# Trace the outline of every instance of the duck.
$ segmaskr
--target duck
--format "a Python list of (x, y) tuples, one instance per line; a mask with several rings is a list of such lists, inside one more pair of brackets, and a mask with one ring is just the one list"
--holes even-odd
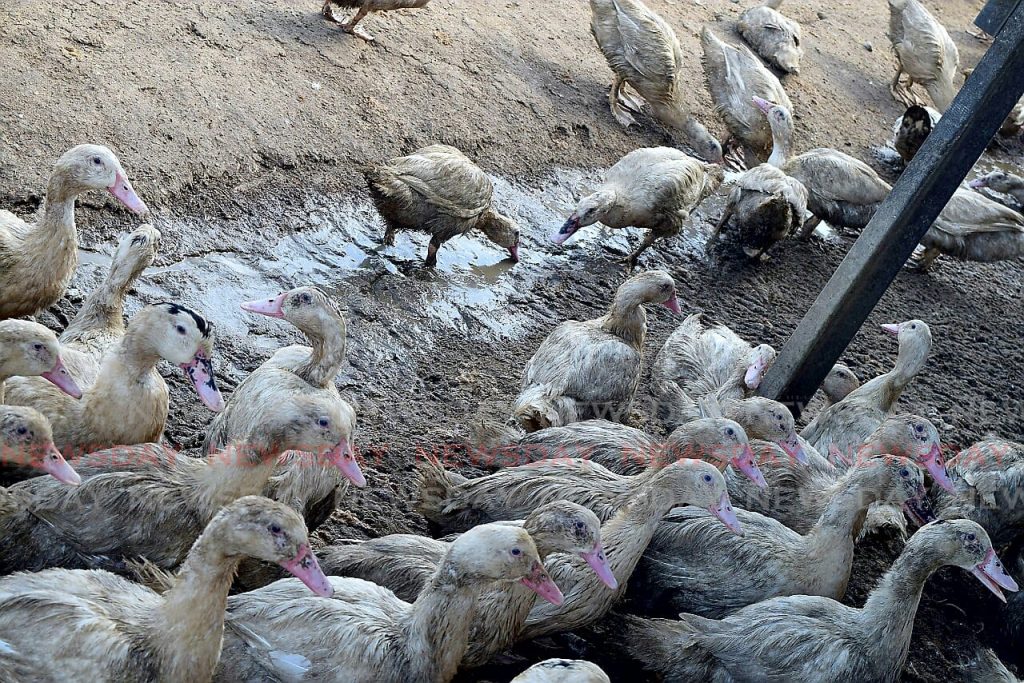
[[(345, 32), (356, 36), (369, 43), (375, 42), (375, 38), (356, 25), (370, 14), (376, 12), (410, 8), (411, 9), (419, 9), (425, 7), (430, 0), (325, 0), (322, 7), (322, 16), (328, 21), (340, 24), (340, 28)], [(357, 9), (356, 13), (348, 20), (340, 23), (333, 12), (334, 6)]]
[(513, 263), (519, 260), (520, 231), (514, 220), (495, 211), (492, 205), (493, 186), (486, 174), (458, 149), (445, 145), (430, 145), (408, 155), (391, 159), (385, 163), (366, 167), (364, 173), (374, 204), (387, 225), (383, 240), (384, 245), (393, 246), (396, 233), (402, 231), (421, 231), (431, 234), (425, 264), (429, 269), (436, 266), (438, 249), (449, 239), (476, 229), (483, 233), (491, 242), (508, 251)]
[[(436, 572), (452, 542), (409, 534), (395, 534), (363, 542), (336, 544), (319, 549), (322, 569), (329, 575), (359, 578), (389, 589), (401, 600), (412, 602)], [(570, 501), (553, 501), (535, 509), (525, 520), (504, 523), (523, 527), (534, 541), (540, 558), (550, 573), (549, 559), (558, 553), (556, 562), (564, 562), (567, 557), (579, 557), (606, 588), (617, 589), (618, 583), (609, 563), (610, 559), (602, 544), (601, 523), (593, 512)], [(479, 596), (477, 614), (470, 628), (469, 644), (461, 663), (463, 669), (481, 666), (513, 645), (518, 638), (537, 595), (522, 584), (499, 584)]]
[(319, 569), (300, 516), (284, 506), (261, 497), (247, 496), (231, 503), (211, 519), (193, 545), (166, 592), (161, 593), (105, 571), (52, 569), (36, 573), (21, 573), (0, 579), (0, 669), (13, 665), (22, 667), (33, 681), (95, 680), (209, 681), (220, 657), (227, 598), (234, 570), (241, 558), (249, 556), (279, 563), (317, 595), (331, 595), (331, 585)]
[(826, 407), (840, 401), (861, 386), (859, 378), (848, 366), (842, 363), (836, 363), (823, 381), (820, 390), (824, 397)]
[(260, 493), (271, 474), (278, 456), (289, 449), (304, 448), (337, 463), (342, 447), (341, 411), (336, 403), (320, 397), (300, 397), (282, 405), (224, 451), (202, 458), (189, 457), (156, 443), (120, 447), (75, 458), (70, 463), (83, 478), (80, 487), (52, 486), (42, 476), (15, 484), (8, 489), (32, 502), (26, 513), (8, 519), (0, 534), (0, 572), (35, 571), (53, 567), (99, 569), (127, 574), (128, 562), (144, 557), (160, 570), (176, 569), (206, 525), (222, 507), (239, 498)]
[(746, 256), (752, 259), (762, 258), (768, 249), (802, 227), (807, 210), (808, 191), (801, 183), (770, 164), (760, 164), (742, 174), (734, 182), (722, 215), (708, 240), (706, 247), (708, 251), (724, 229), (731, 224), (738, 232), (737, 239)]
[(985, 530), (970, 520), (936, 521), (923, 527), (910, 538), (899, 557), (876, 585), (861, 609), (844, 605), (827, 597), (800, 595), (774, 598), (750, 605), (718, 621), (684, 613), (677, 620), (647, 619), (624, 614), (606, 624), (607, 631), (616, 635), (608, 641), (613, 647), (622, 648), (645, 669), (662, 674), (667, 680), (813, 680), (898, 682), (910, 647), (914, 621), (925, 583), (932, 573), (945, 565), (963, 567), (1002, 600), (1003, 590), (1017, 591), (1017, 583), (1006, 574)]
[(971, 181), (969, 187), (976, 190), (987, 188), (995, 192), (1011, 196), (1018, 207), (1024, 207), (1024, 178), (1000, 169), (996, 169)]
[[(55, 447), (49, 422), (42, 414), (33, 409), (23, 407), (0, 405), (0, 453), (4, 467), (18, 466), (25, 467), (48, 474), (65, 485), (76, 486), (81, 483), (81, 478), (75, 470)], [(8, 502), (0, 504), (4, 508), (2, 516), (5, 520), (10, 518), (10, 501), (17, 500), (17, 495), (4, 490), (3, 498)]]
[[(637, 122), (626, 109), (637, 112), (645, 101), (650, 105), (654, 118), (689, 145), (697, 156), (711, 163), (723, 163), (722, 146), (694, 116), (689, 101), (690, 94), (681, 76), (689, 66), (673, 30), (665, 20), (639, 0), (590, 0), (592, 34), (614, 75), (609, 97), (611, 112), (618, 122), (627, 128)], [(626, 91), (628, 85), (640, 95), (636, 97)]]
[(342, 671), (345, 681), (391, 683), (414, 681), (445, 683), (453, 678), (469, 644), (470, 629), (478, 613), (481, 594), (518, 582), (550, 602), (561, 602), (562, 594), (544, 569), (534, 542), (522, 527), (490, 524), (472, 528), (454, 541), (413, 603), (403, 601), (387, 588), (357, 578), (328, 577), (334, 592), (332, 600), (309, 595), (295, 579), (280, 580), (265, 588), (229, 597), (223, 656), (213, 681), (232, 682), (246, 680), (335, 680)]
[(706, 83), (718, 113), (724, 121), (733, 139), (742, 146), (746, 163), (748, 168), (767, 160), (772, 150), (772, 132), (768, 123), (751, 98), (756, 96), (776, 102), (793, 112), (792, 105), (781, 83), (746, 46), (733, 46), (725, 43), (714, 34), (710, 27), (704, 26), (701, 36)]
[(357, 462), (353, 444), (356, 421), (355, 410), (341, 396), (334, 383), (346, 356), (346, 321), (336, 304), (318, 287), (301, 286), (267, 299), (242, 303), (240, 308), (249, 312), (289, 322), (305, 334), (310, 346), (293, 345), (280, 349), (239, 384), (227, 403), (224, 411), (217, 415), (207, 432), (203, 448), (205, 453), (213, 453), (240, 437), (266, 414), (296, 396), (320, 396), (336, 405), (342, 416), (340, 423), (345, 449), (338, 464), (311, 461), (308, 453), (292, 452), (282, 458), (263, 492), (268, 497), (287, 504), (305, 517), (308, 529), (315, 530), (332, 514), (350, 482), (360, 488), (367, 484)]
[(610, 678), (600, 667), (593, 663), (585, 660), (552, 658), (533, 665), (512, 679), (511, 683), (611, 683)]
[(69, 372), (63, 360), (61, 346), (55, 334), (47, 328), (33, 321), (21, 320), (0, 320), (0, 406), (5, 402), (4, 384), (9, 378), (19, 376), (37, 376), (51, 383), (61, 391), (73, 398), (78, 399), (82, 398), (82, 390)]
[(923, 251), (912, 259), (910, 267), (922, 271), (928, 271), (940, 254), (966, 261), (991, 262), (1017, 259), (1024, 254), (1024, 215), (970, 189), (958, 188), (950, 200), (920, 241)]
[(912, 520), (922, 525), (935, 519), (928, 506), (924, 472), (908, 458), (883, 456), (869, 459), (841, 476), (816, 523), (802, 536), (775, 519), (741, 509), (735, 511), (745, 536), (720, 533), (718, 523), (696, 508), (680, 508), (670, 513), (660, 524), (629, 586), (629, 604), (646, 615), (668, 616), (686, 612), (717, 619), (762, 600), (790, 595), (818, 595), (841, 601), (851, 574), (856, 537), (872, 502), (883, 501), (899, 505)]
[(562, 322), (542, 342), (524, 368), (521, 392), (514, 403), (511, 420), (526, 432), (566, 424), (589, 417), (606, 416), (621, 422), (628, 419), (639, 381), (647, 326), (644, 304), (659, 303), (674, 313), (680, 313), (674, 280), (665, 271), (653, 270), (634, 275), (618, 287), (608, 312), (601, 317), (583, 322), (573, 320)]
[(599, 222), (611, 228), (640, 227), (648, 231), (638, 248), (625, 259), (627, 270), (632, 271), (640, 255), (659, 238), (665, 239), (679, 234), (691, 213), (702, 201), (716, 191), (725, 175), (722, 167), (715, 164), (706, 164), (678, 150), (668, 147), (639, 148), (624, 156), (606, 172), (604, 182), (596, 191), (580, 200), (572, 214), (550, 238), (555, 244), (562, 244), (583, 227)]
[[(417, 462), (420, 497), (417, 507), (428, 521), (448, 533), (459, 531), (480, 523), (523, 518), (538, 506), (553, 500), (570, 500), (590, 509), (604, 522), (612, 517), (631, 500), (635, 493), (653, 479), (669, 476), (660, 474), (667, 466), (675, 468), (676, 463), (656, 460), (636, 476), (619, 475), (593, 461), (570, 458), (540, 461), (517, 467), (507, 467), (484, 477), (469, 479), (447, 470), (434, 459), (426, 458)], [(743, 468), (754, 479), (760, 479), (760, 471), (751, 465), (753, 456), (746, 435), (737, 423), (720, 418), (710, 418), (687, 424), (688, 438), (680, 440), (672, 456), (686, 461), (685, 468), (701, 471), (708, 469), (689, 462), (688, 456), (697, 455), (721, 460), (705, 463), (716, 469), (724, 469), (728, 463), (745, 463)], [(728, 500), (722, 499), (719, 503), (724, 506)]]
[(0, 320), (33, 315), (55, 303), (64, 293), (77, 266), (77, 232), (74, 213), (76, 197), (84, 192), (105, 190), (131, 211), (140, 215), (148, 212), (148, 208), (134, 191), (120, 162), (110, 149), (102, 146), (88, 144), (74, 147), (63, 154), (56, 163), (49, 179), (45, 201), (38, 222), (30, 223), (7, 211), (0, 210)]
[(212, 364), (213, 326), (205, 317), (179, 303), (161, 302), (144, 308), (132, 317), (123, 336), (107, 349), (98, 361), (81, 354), (82, 363), (76, 363), (77, 377), (92, 376), (96, 379), (84, 389), (81, 400), (73, 399), (46, 381), (33, 377), (16, 377), (7, 382), (7, 403), (35, 407), (51, 421), (56, 442), (62, 451), (83, 453), (119, 445), (131, 445), (158, 441), (164, 429), (168, 413), (168, 387), (155, 367), (162, 358), (180, 367), (206, 407), (215, 412), (223, 409), (223, 400), (217, 388)]
[[(945, 112), (957, 94), (958, 86), (953, 82), (959, 71), (959, 54), (956, 46), (946, 30), (918, 0), (889, 0), (890, 21), (888, 33), (897, 62), (897, 70), (890, 89), (896, 99), (906, 104), (918, 104), (910, 90), (916, 82), (924, 87), (939, 113)], [(907, 86), (900, 83), (903, 73), (910, 77)]]
[(698, 400), (712, 393), (720, 404), (750, 396), (759, 386), (764, 375), (774, 362), (777, 354), (774, 348), (767, 344), (752, 346), (723, 324), (712, 325), (701, 314), (692, 314), (683, 320), (667, 339), (656, 356), (652, 369), (654, 392), (659, 404), (659, 417), (668, 429), (673, 429), (687, 421), (700, 416)]
[(876, 377), (853, 391), (842, 400), (822, 410), (800, 434), (821, 453), (837, 453), (843, 457), (849, 457), (894, 410), (896, 403), (905, 389), (925, 366), (931, 348), (932, 338), (929, 326), (921, 320), (914, 319), (897, 324), (882, 324), (882, 330), (897, 338), (899, 348), (896, 361), (892, 370)]
[(813, 215), (804, 225), (799, 234), (800, 239), (808, 239), (822, 219), (834, 227), (860, 229), (866, 226), (878, 207), (891, 191), (891, 187), (867, 164), (846, 154), (830, 148), (818, 148), (791, 158), (793, 124), (791, 112), (786, 108), (758, 97), (753, 100), (767, 117), (772, 130), (773, 140), (772, 153), (767, 162), (802, 183), (808, 192), (807, 208)]
[[(772, 444), (770, 449), (761, 448), (756, 451), (757, 464), (767, 484), (767, 489), (751, 487), (745, 479), (727, 471), (726, 478), (731, 496), (742, 509), (772, 517), (799, 534), (807, 534), (822, 514), (827, 503), (835, 494), (846, 471), (860, 468), (865, 461), (879, 455), (891, 454), (909, 458), (925, 469), (937, 486), (953, 491), (953, 486), (944, 462), (939, 433), (933, 424), (925, 418), (911, 414), (888, 416), (853, 453), (853, 462), (840, 460), (835, 463), (825, 460), (812, 459), (805, 465), (797, 465), (780, 449)], [(861, 537), (884, 526), (895, 525), (900, 533), (906, 527), (893, 520), (903, 518), (903, 514), (895, 514), (892, 506), (874, 505), (858, 531)]]
[[(1024, 127), (1024, 97), (1022, 97), (1014, 106), (1002, 124), (999, 130), (999, 134), (1004, 137), (1012, 137), (1018, 135)], [(966, 77), (972, 76), (974, 68), (963, 69), (962, 73)]]
[(766, 0), (762, 5), (749, 8), (742, 13), (737, 23), (738, 32), (760, 57), (773, 66), (786, 73), (795, 75), (799, 74), (800, 62), (803, 56), (803, 50), (801, 46), (802, 34), (800, 24), (782, 14), (779, 10), (783, 0)]
[(908, 164), (918, 151), (937, 124), (941, 118), (941, 114), (932, 108), (914, 104), (909, 106), (901, 117), (895, 123), (893, 129), (893, 146), (904, 163)]

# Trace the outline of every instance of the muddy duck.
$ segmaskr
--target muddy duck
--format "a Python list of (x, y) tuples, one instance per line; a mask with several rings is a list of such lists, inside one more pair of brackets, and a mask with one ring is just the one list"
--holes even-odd
[(373, 201), (387, 226), (383, 241), (384, 245), (393, 246), (396, 233), (402, 231), (419, 231), (431, 234), (425, 265), (431, 268), (436, 266), (438, 249), (449, 239), (476, 229), (483, 233), (491, 242), (508, 251), (512, 261), (518, 261), (519, 229), (513, 220), (495, 211), (492, 206), (493, 186), (487, 175), (458, 149), (444, 145), (431, 145), (406, 156), (394, 158), (383, 164), (366, 167), (364, 173)]
[(701, 414), (697, 403), (702, 397), (713, 394), (720, 403), (745, 397), (758, 388), (765, 372), (775, 360), (776, 352), (770, 345), (762, 344), (755, 347), (745, 341), (724, 325), (709, 325), (699, 313), (687, 317), (667, 339), (655, 359), (652, 372), (655, 394), (659, 400), (659, 415), (667, 427), (671, 429)]
[[(399, 599), (412, 602), (435, 573), (451, 543), (411, 534), (396, 534), (363, 542), (325, 547), (318, 551), (325, 574), (364, 579), (392, 590)], [(560, 552), (558, 563), (570, 555), (580, 557), (607, 588), (616, 589), (618, 585), (602, 545), (601, 524), (594, 513), (579, 505), (566, 501), (554, 501), (536, 508), (524, 521), (503, 523), (521, 526), (534, 539), (540, 559), (547, 565), (547, 557)], [(461, 664), (464, 668), (482, 665), (514, 644), (535, 601), (536, 594), (522, 584), (500, 584), (480, 595), (477, 606), (477, 615), (470, 629), (469, 644)]]
[(893, 129), (893, 147), (906, 165), (910, 162), (941, 118), (941, 114), (932, 108), (918, 105), (911, 105), (895, 123)]
[(33, 681), (95, 680), (209, 681), (220, 657), (227, 599), (235, 568), (242, 557), (255, 557), (280, 564), (318, 595), (331, 595), (331, 586), (318, 567), (301, 518), (286, 506), (252, 495), (233, 502), (214, 517), (190, 549), (183, 565), (162, 594), (106, 571), (53, 569), (33, 574), (21, 573), (0, 580), (0, 667), (5, 660), (29, 672)]
[[(897, 61), (896, 73), (890, 88), (894, 97), (905, 104), (919, 104), (910, 90), (916, 82), (923, 86), (939, 112), (944, 113), (957, 94), (958, 86), (954, 83), (959, 71), (959, 54), (956, 46), (945, 29), (918, 0), (889, 0), (890, 21), (889, 26), (889, 36)], [(909, 76), (909, 82), (905, 85), (900, 82), (903, 74)]]
[(932, 339), (928, 325), (921, 320), (912, 320), (897, 324), (885, 324), (881, 329), (897, 338), (899, 346), (897, 358), (892, 370), (874, 378), (853, 391), (843, 399), (820, 412), (801, 432), (801, 436), (823, 454), (837, 453), (848, 458), (894, 410), (896, 403), (905, 389), (924, 367), (930, 351)]
[(610, 228), (640, 227), (648, 231), (639, 247), (625, 259), (628, 271), (633, 269), (639, 256), (658, 239), (665, 239), (679, 234), (694, 208), (718, 189), (724, 174), (721, 166), (703, 163), (676, 149), (663, 147), (637, 149), (626, 155), (607, 171), (603, 184), (593, 193), (581, 199), (572, 213), (550, 240), (561, 245), (581, 228), (599, 222)]
[(837, 363), (827, 375), (820, 389), (826, 401), (826, 406), (839, 402), (853, 391), (861, 386), (859, 378), (849, 367), (841, 363)]
[[(721, 163), (723, 159), (721, 145), (693, 115), (690, 101), (692, 97), (681, 75), (691, 66), (684, 56), (675, 33), (668, 23), (639, 0), (591, 0), (591, 31), (614, 76), (609, 95), (610, 108), (617, 121), (626, 128), (636, 123), (630, 111), (637, 113), (646, 100), (655, 118), (674, 134), (681, 137), (700, 158), (712, 163)], [(636, 97), (625, 90), (630, 85), (640, 96)]]
[(768, 164), (760, 164), (745, 172), (733, 182), (733, 188), (730, 192), (725, 209), (707, 243), (708, 250), (726, 226), (736, 230), (738, 241), (746, 256), (753, 259), (762, 257), (766, 251), (802, 226), (807, 209), (808, 194), (806, 188), (797, 180), (788, 176), (779, 169)]
[(808, 192), (807, 209), (814, 215), (804, 225), (799, 235), (803, 239), (807, 239), (822, 220), (837, 228), (863, 228), (870, 220), (878, 206), (889, 194), (891, 186), (879, 177), (870, 166), (846, 154), (830, 148), (818, 148), (791, 158), (793, 123), (789, 109), (757, 97), (755, 102), (768, 119), (773, 134), (773, 150), (768, 162), (802, 183)]
[(977, 192), (962, 188), (956, 190), (946, 206), (929, 229), (921, 239), (922, 252), (911, 260), (910, 267), (923, 271), (929, 270), (940, 254), (967, 261), (988, 262), (1017, 259), (1024, 254), (1024, 215), (1017, 212)]
[(340, 425), (346, 447), (340, 469), (332, 464), (312, 461), (308, 453), (295, 452), (283, 457), (263, 494), (288, 505), (304, 516), (308, 528), (315, 530), (334, 510), (349, 481), (359, 487), (366, 485), (353, 450), (353, 435), (356, 425), (355, 411), (340, 395), (334, 381), (346, 357), (346, 322), (337, 305), (321, 289), (305, 286), (286, 291), (270, 299), (241, 303), (242, 310), (289, 322), (305, 334), (310, 346), (294, 345), (280, 349), (238, 385), (223, 411), (215, 418), (208, 431), (203, 450), (211, 454), (238, 438), (278, 405), (298, 396), (316, 396), (335, 403), (344, 415)]
[(900, 506), (919, 525), (935, 519), (927, 506), (924, 473), (908, 458), (885, 456), (866, 460), (863, 465), (849, 470), (839, 481), (818, 520), (805, 535), (799, 534), (774, 519), (740, 509), (736, 513), (744, 532), (743, 539), (720, 531), (716, 521), (695, 508), (681, 508), (670, 513), (658, 528), (629, 587), (632, 603), (645, 614), (670, 617), (685, 611), (718, 619), (746, 606), (770, 598), (791, 595), (818, 595), (838, 600), (844, 596), (852, 567), (855, 541), (871, 503), (881, 500)]
[[(430, 0), (325, 0), (322, 9), (322, 15), (326, 20), (340, 24), (340, 28), (344, 31), (371, 43), (375, 41), (374, 37), (356, 25), (370, 14), (376, 12), (410, 8), (417, 9), (425, 7)], [(340, 23), (332, 11), (335, 6), (345, 8), (357, 9), (356, 13), (348, 20)]]
[(5, 402), (5, 381), (12, 377), (40, 377), (50, 382), (63, 392), (74, 398), (81, 398), (82, 390), (71, 376), (63, 360), (61, 347), (55, 333), (35, 322), (20, 320), (1, 320), (0, 325), (0, 405)]
[(247, 680), (336, 680), (341, 671), (346, 681), (358, 682), (401, 683), (416, 681), (444, 683), (452, 679), (465, 653), (482, 594), (511, 583), (521, 583), (548, 601), (561, 602), (562, 595), (543, 568), (535, 545), (524, 528), (508, 525), (483, 525), (466, 532), (450, 545), (436, 570), (412, 604), (402, 600), (388, 589), (357, 578), (329, 577), (334, 599), (311, 597), (295, 579), (281, 580), (259, 590), (233, 596), (228, 600), (224, 650), (214, 681), (232, 682)]
[(639, 381), (647, 326), (644, 304), (659, 303), (675, 313), (680, 313), (673, 278), (664, 271), (656, 270), (635, 275), (618, 287), (608, 313), (598, 318), (582, 322), (572, 320), (561, 323), (543, 341), (525, 367), (521, 391), (513, 406), (512, 419), (527, 432), (598, 416), (608, 416), (620, 422), (628, 418)]
[(29, 468), (35, 471), (48, 474), (61, 483), (71, 485), (81, 484), (81, 477), (54, 446), (50, 424), (42, 414), (30, 408), (0, 405), (0, 460), (5, 467), (15, 466)]
[(552, 658), (535, 664), (514, 678), (510, 683), (611, 683), (610, 678), (601, 668), (589, 661)]
[(747, 9), (741, 15), (737, 24), (737, 30), (747, 43), (768, 63), (786, 73), (798, 74), (803, 52), (801, 45), (802, 34), (800, 24), (784, 15), (779, 10), (783, 0), (767, 0), (761, 5)]
[(143, 214), (149, 210), (133, 189), (117, 157), (106, 147), (95, 145), (79, 145), (69, 150), (56, 162), (48, 183), (45, 202), (37, 222), (29, 223), (6, 211), (0, 209), (0, 319), (31, 315), (52, 305), (63, 295), (77, 265), (77, 231), (74, 214), (76, 196), (89, 191), (104, 189), (134, 213)]
[(163, 431), (168, 413), (168, 387), (155, 367), (161, 358), (180, 367), (206, 406), (216, 412), (223, 408), (223, 400), (216, 386), (212, 363), (213, 337), (212, 324), (196, 312), (178, 303), (162, 302), (142, 309), (131, 319), (123, 336), (106, 351), (99, 360), (88, 359), (72, 369), (79, 377), (87, 373), (95, 377), (78, 401), (39, 378), (13, 378), (7, 382), (7, 403), (35, 407), (50, 419), (58, 448), (86, 452), (123, 444), (128, 445), (158, 441)]
[(1019, 207), (1024, 207), (1024, 178), (1002, 170), (996, 169), (971, 181), (968, 185), (973, 189), (979, 190), (983, 188), (987, 188), (995, 192), (1010, 195)]
[[(427, 458), (416, 463), (420, 486), (419, 510), (430, 522), (447, 531), (458, 531), (482, 522), (524, 518), (539, 505), (555, 500), (570, 500), (590, 509), (603, 521), (607, 521), (629, 502), (638, 490), (652, 480), (661, 477), (667, 463), (656, 460), (636, 476), (620, 475), (592, 461), (570, 458), (540, 461), (517, 467), (510, 467), (480, 478), (469, 479), (445, 469), (437, 461)], [(672, 455), (684, 458), (697, 454), (721, 458), (721, 462), (703, 462), (715, 469), (724, 469), (728, 463), (753, 463), (747, 437), (736, 422), (717, 418), (696, 421), (688, 426), (690, 435), (685, 444), (680, 443)], [(685, 468), (702, 472), (708, 469), (686, 459)], [(754, 467), (744, 466), (750, 476), (761, 481), (760, 472)], [(675, 467), (677, 463), (672, 461), (667, 467)]]
[(0, 571), (37, 570), (49, 567), (98, 568), (119, 572), (125, 571), (125, 562), (143, 556), (162, 570), (174, 569), (184, 558), (192, 544), (220, 508), (241, 497), (258, 494), (266, 484), (280, 453), (296, 448), (308, 449), (333, 462), (340, 462), (342, 445), (341, 412), (336, 403), (320, 398), (301, 397), (281, 406), (225, 451), (203, 458), (188, 457), (158, 444), (123, 447), (94, 453), (70, 461), (84, 481), (75, 488), (51, 484), (42, 477), (12, 485), (9, 490), (32, 500), (30, 511), (8, 520), (0, 535)]
[(608, 643), (617, 643), (648, 670), (662, 674), (668, 680), (688, 681), (765, 680), (898, 681), (910, 646), (915, 616), (927, 578), (942, 566), (963, 567), (1002, 600), (1004, 590), (1017, 591), (1017, 584), (1006, 574), (985, 531), (976, 523), (966, 520), (932, 522), (913, 535), (896, 561), (875, 587), (862, 608), (849, 607), (826, 597), (804, 595), (775, 598), (751, 605), (723, 619), (717, 620), (682, 613), (679, 620), (647, 620), (630, 616), (619, 617), (606, 627), (616, 635)]
[[(1024, 127), (1024, 97), (1022, 97), (1014, 106), (1000, 127), (999, 134), (1005, 137), (1010, 137), (1018, 135)], [(964, 77), (970, 77), (975, 69), (969, 68), (962, 71)]]
[(701, 35), (706, 83), (718, 113), (725, 122), (733, 140), (742, 147), (746, 164), (750, 168), (768, 159), (773, 147), (771, 127), (752, 99), (756, 96), (780, 104), (792, 112), (792, 105), (784, 89), (779, 81), (746, 46), (732, 46), (721, 41), (706, 25)]
[[(827, 461), (812, 459), (805, 465), (797, 465), (783, 452), (772, 445), (776, 452), (758, 448), (758, 466), (768, 484), (769, 495), (762, 489), (749, 485), (745, 479), (727, 471), (726, 476), (731, 496), (741, 508), (774, 518), (800, 534), (806, 534), (820, 517), (828, 500), (834, 496), (846, 470), (859, 468), (863, 462), (878, 455), (893, 454), (909, 458), (927, 471), (936, 485), (951, 491), (953, 487), (943, 460), (940, 435), (934, 425), (925, 418), (909, 414), (887, 417), (854, 453), (853, 465), (844, 459), (837, 468)], [(902, 526), (892, 519), (902, 519), (901, 513), (894, 515), (892, 506), (874, 504), (863, 526), (863, 533), (869, 533), (884, 525), (894, 524), (902, 530)]]

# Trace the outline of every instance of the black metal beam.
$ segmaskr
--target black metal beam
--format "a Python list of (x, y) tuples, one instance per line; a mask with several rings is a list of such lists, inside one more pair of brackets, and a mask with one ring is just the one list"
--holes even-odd
[(1024, 91), (1024, 3), (1016, 3), (990, 47), (945, 114), (900, 178), (795, 330), (761, 384), (760, 394), (784, 402), (798, 415), (913, 252), (918, 243), (982, 153)]

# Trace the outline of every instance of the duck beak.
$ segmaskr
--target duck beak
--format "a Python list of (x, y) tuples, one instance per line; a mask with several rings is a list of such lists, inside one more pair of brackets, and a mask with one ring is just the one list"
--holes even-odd
[(987, 178), (981, 177), (973, 180), (969, 182), (969, 187), (973, 189), (979, 189), (987, 187), (988, 183)]
[(180, 366), (189, 380), (195, 388), (202, 402), (213, 412), (221, 412), (224, 408), (224, 400), (216, 385), (212, 362), (199, 350), (191, 361)]
[(558, 231), (551, 235), (551, 241), (556, 244), (562, 244), (577, 231), (581, 228), (578, 214), (573, 213), (565, 223), (560, 227)]
[(329, 462), (340, 470), (349, 481), (358, 488), (362, 488), (366, 486), (366, 480), (355, 457), (348, 439), (342, 439), (340, 443), (333, 449), (329, 451), (326, 457)]
[(899, 324), (881, 324), (881, 329), (890, 334), (898, 337), (899, 333)]
[(928, 471), (937, 484), (950, 493), (956, 493), (955, 487), (949, 476), (941, 456), (941, 450), (938, 444), (933, 444), (929, 452), (922, 458), (920, 462)]
[(970, 570), (973, 575), (1002, 601), (1007, 602), (1001, 588), (1015, 592), (1019, 590), (1018, 585), (1013, 578), (1006, 574), (999, 559), (994, 550), (990, 548), (983, 561)]
[(800, 464), (807, 465), (809, 461), (805, 451), (797, 433), (793, 431), (783, 440), (776, 442), (787, 454)]
[(279, 565), (297, 578), (317, 595), (329, 598), (333, 596), (334, 592), (333, 586), (320, 568), (316, 557), (308, 544), (303, 544), (294, 559), (280, 562)]
[(582, 557), (606, 586), (613, 590), (617, 589), (619, 584), (607, 562), (603, 549), (600, 542), (597, 542), (592, 550), (581, 554)]
[(508, 248), (511, 260), (516, 263), (518, 263), (520, 259), (519, 254), (519, 245), (517, 244)]
[(743, 531), (727, 493), (723, 493), (717, 505), (713, 505), (708, 508), (711, 513), (717, 518), (732, 532), (740, 536), (744, 535)]
[(731, 459), (731, 463), (760, 488), (767, 489), (767, 483), (756, 462), (754, 453), (749, 445), (745, 445), (741, 454)]
[(70, 375), (62, 360), (59, 356), (53, 368), (40, 376), (51, 382), (65, 393), (76, 399), (80, 399), (83, 394), (81, 389)]
[(133, 212), (139, 215), (143, 215), (149, 212), (147, 205), (138, 197), (122, 170), (117, 170), (114, 184), (108, 187), (107, 191), (126, 207)]
[(765, 114), (769, 113), (773, 104), (770, 102), (758, 96), (754, 96), (752, 99), (756, 106)]
[(541, 563), (538, 561), (534, 563), (530, 576), (520, 578), (520, 582), (548, 602), (556, 606), (561, 606), (564, 601), (564, 597), (561, 591), (548, 574)]
[(921, 491), (918, 495), (904, 502), (902, 508), (909, 518), (920, 526), (935, 521), (936, 517), (927, 499), (925, 492)]
[(287, 293), (283, 293), (272, 299), (240, 303), (240, 308), (246, 311), (280, 319), (284, 319), (284, 312), (283, 308)]
[(678, 302), (677, 298), (674, 293), (670, 298), (662, 302), (662, 305), (669, 309), (671, 311), (678, 315), (682, 313), (681, 308)]
[(744, 378), (744, 382), (747, 387), (752, 390), (756, 390), (762, 381), (763, 375), (767, 367), (767, 361), (763, 358), (758, 358), (747, 367)]
[(60, 482), (73, 486), (77, 486), (81, 484), (81, 477), (65, 459), (52, 443), (50, 444), (41, 465), (42, 469)]

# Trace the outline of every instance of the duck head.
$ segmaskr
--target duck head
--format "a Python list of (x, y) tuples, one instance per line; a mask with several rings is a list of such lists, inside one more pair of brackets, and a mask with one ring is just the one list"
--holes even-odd
[(55, 165), (55, 173), (67, 189), (75, 194), (91, 190), (105, 190), (131, 211), (141, 215), (149, 212), (144, 202), (138, 197), (118, 159), (108, 148), (98, 145), (85, 144), (77, 146), (66, 152)]
[(546, 555), (552, 552), (573, 553), (583, 558), (603, 583), (611, 589), (617, 589), (618, 583), (608, 564), (601, 541), (601, 522), (593, 512), (575, 503), (567, 501), (554, 501), (538, 508), (528, 516), (524, 523), (524, 527), (533, 539), (540, 553)]
[(452, 543), (437, 572), (458, 581), (483, 583), (504, 582), (518, 582), (529, 588), (551, 604), (560, 605), (565, 601), (561, 592), (544, 568), (534, 542), (526, 530), (520, 527), (500, 524), (483, 524), (475, 527), (461, 535)]
[(2, 405), (0, 411), (0, 461), (17, 465), (34, 467), (44, 471), (63, 483), (71, 485), (79, 485), (82, 479), (54, 445), (50, 423), (41, 413), (31, 408)]
[(31, 321), (15, 320), (0, 321), (0, 376), (39, 376), (53, 384), (62, 391), (76, 399), (82, 397), (82, 391), (68, 371), (62, 359), (60, 345), (55, 334), (40, 324)]

